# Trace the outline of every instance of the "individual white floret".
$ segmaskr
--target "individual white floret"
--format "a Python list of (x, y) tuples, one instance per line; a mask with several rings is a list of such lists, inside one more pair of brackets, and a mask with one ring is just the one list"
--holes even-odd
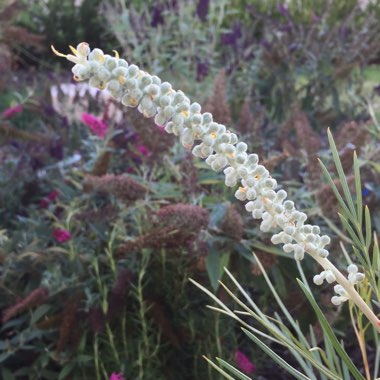
[(118, 66), (121, 67), (127, 68), (129, 64), (128, 63), (125, 59), (123, 59), (119, 58), (117, 64), (118, 62)]
[(156, 112), (157, 112), (157, 108), (155, 104), (149, 95), (144, 95), (141, 99), (138, 106), (138, 111), (148, 118), (155, 116)]
[(239, 178), (237, 171), (237, 170), (232, 167), (226, 167), (228, 168), (224, 169), (225, 178), (225, 182), (226, 186), (231, 187), (233, 187), (237, 185), (237, 182)]
[(336, 281), (336, 277), (335, 276), (332, 272), (333, 271), (326, 271), (326, 281), (330, 284), (335, 282)]
[(111, 71), (115, 69), (118, 65), (116, 57), (106, 56), (105, 65), (106, 68)]
[(325, 258), (327, 258), (329, 255), (329, 251), (325, 249), (321, 248), (318, 249), (317, 247), (317, 253), (320, 257)]
[(89, 55), (91, 50), (88, 43), (82, 42), (77, 45), (76, 49), (81, 56), (83, 57), (87, 57)]
[(339, 306), (340, 305), (347, 300), (343, 297), (339, 296), (334, 296), (331, 298), (331, 302), (336, 306)]
[(159, 126), (162, 126), (166, 124), (167, 120), (167, 119), (164, 113), (163, 112), (159, 112), (155, 115), (154, 120), (155, 124)]
[(358, 268), (355, 264), (351, 264), (347, 267), (347, 271), (350, 273), (356, 273), (358, 272)]
[(102, 64), (105, 62), (105, 56), (102, 50), (97, 48), (94, 48), (89, 54), (88, 58), (90, 61), (94, 61), (98, 62)]
[(285, 244), (284, 243), (283, 248), (284, 252), (289, 253), (293, 252), (294, 250), (294, 245), (289, 243)]
[(243, 201), (247, 200), (247, 188), (245, 187), (239, 187), (237, 191), (236, 191), (234, 195), (238, 200)]
[(130, 107), (136, 107), (138, 106), (140, 101), (143, 96), (143, 94), (140, 89), (136, 89), (129, 91), (122, 97), (121, 101), (123, 105)]
[(274, 218), (273, 217), (270, 213), (266, 212), (264, 212), (262, 218), (263, 220), (260, 225), (260, 230), (264, 232), (266, 232), (270, 231), (273, 227)]
[(303, 260), (305, 251), (304, 247), (298, 244), (297, 244), (294, 249), (294, 258), (299, 261)]
[(286, 200), (284, 203), (284, 208), (289, 212), (294, 210), (294, 202), (289, 200)]
[(201, 105), (199, 103), (195, 102), (193, 102), (192, 104), (191, 102), (190, 108), (190, 112), (193, 114), (197, 114), (201, 112)]
[(160, 78), (154, 75), (152, 75), (152, 83), (157, 85), (160, 86), (162, 82)]
[(244, 179), (245, 178), (247, 177), (249, 173), (246, 167), (242, 165), (237, 167), (237, 172), (240, 177)]
[(215, 171), (221, 171), (226, 165), (227, 167), (228, 162), (227, 158), (222, 155), (218, 154), (213, 154), (207, 157), (205, 162)]
[(364, 280), (365, 276), (363, 273), (359, 273), (358, 270), (359, 270), (357, 266), (354, 264), (350, 264), (347, 268), (348, 273), (349, 271), (348, 278), (349, 282), (354, 285)]
[(320, 275), (322, 274), (318, 274), (313, 277), (313, 281), (317, 286), (318, 284), (318, 286), (323, 284), (324, 280), (324, 276)]
[(127, 69), (127, 75), (129, 78), (133, 78), (137, 77), (137, 76), (139, 72), (139, 68), (135, 65), (134, 64), (130, 65)]
[[(138, 81), (138, 85), (140, 89), (141, 90), (145, 93), (143, 94), (149, 94), (149, 86), (153, 85), (152, 84), (152, 77), (148, 74), (144, 73), (142, 76)], [(155, 84), (154, 86), (156, 86)], [(158, 94), (158, 91), (157, 92)]]

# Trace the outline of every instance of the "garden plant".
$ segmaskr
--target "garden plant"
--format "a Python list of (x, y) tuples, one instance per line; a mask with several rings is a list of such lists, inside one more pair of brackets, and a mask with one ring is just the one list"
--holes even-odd
[[(380, 378), (380, 258), (378, 235), (380, 224), (380, 149), (378, 43), (380, 9), (375, 1), (311, 2), (181, 0), (111, 1), (48, 0), (41, 2), (7, 0), (0, 7), (0, 357), (0, 379), (68, 379), (126, 380), (131, 379), (358, 379), (375, 380)], [(64, 61), (55, 56), (64, 57), (74, 65), (70, 76)], [(64, 53), (71, 40), (80, 44)], [(110, 55), (93, 46), (102, 46)]]
[[(286, 191), (278, 188), (276, 180), (271, 177), (267, 169), (259, 163), (257, 154), (247, 154), (247, 144), (238, 141), (237, 136), (221, 124), (214, 122), (211, 113), (202, 113), (199, 103), (191, 103), (183, 92), (174, 90), (169, 82), (164, 82), (122, 59), (116, 51), (114, 57), (105, 54), (99, 49), (90, 50), (88, 43), (80, 43), (76, 48), (70, 47), (73, 54), (64, 55), (52, 48), (56, 55), (64, 57), (75, 64), (72, 70), (76, 81), (89, 80), (90, 85), (102, 89), (107, 88), (113, 97), (129, 107), (137, 107), (138, 111), (148, 118), (154, 117), (155, 124), (180, 137), (182, 145), (198, 157), (206, 159), (206, 163), (215, 171), (224, 171), (226, 187), (240, 186), (234, 196), (241, 201), (248, 201), (245, 206), (255, 219), (262, 219), (260, 230), (264, 232), (275, 231), (271, 238), (272, 243), (281, 245), (285, 253), (293, 253), (295, 260), (302, 261), (307, 253), (322, 266), (323, 271), (313, 277), (313, 281), (316, 285), (336, 283), (331, 301), (336, 307), (349, 299), (354, 327), (358, 329), (358, 344), (363, 345), (364, 332), (371, 323), (376, 340), (380, 331), (380, 320), (372, 309), (371, 304), (379, 305), (379, 247), (375, 234), (373, 246), (370, 215), (368, 208), (363, 209), (361, 196), (362, 190), (358, 161), (354, 154), (356, 205), (351, 195), (335, 144), (330, 133), (329, 138), (335, 163), (343, 190), (343, 199), (325, 166), (321, 166), (342, 206), (341, 219), (355, 245), (354, 252), (366, 274), (360, 272), (357, 266), (349, 260), (347, 279), (328, 259), (329, 251), (325, 248), (330, 242), (328, 235), (320, 235), (320, 228), (315, 225), (305, 224), (307, 216), (295, 208), (294, 202), (288, 200)], [(311, 347), (291, 316), (285, 312), (299, 336), (298, 346), (292, 342), (291, 335), (278, 316), (277, 320), (284, 331), (264, 316), (248, 295), (247, 298), (254, 310), (240, 303), (248, 314), (259, 320), (279, 342), (288, 346), (293, 352), (307, 374), (303, 374), (283, 361), (247, 329), (247, 334), (297, 378), (315, 377), (310, 364), (325, 376), (336, 378), (353, 376), (358, 379), (365, 378), (353, 364), (313, 298), (307, 283), (299, 282), (318, 316), (325, 335), (325, 340), (330, 352), (336, 359), (332, 362), (323, 360), (322, 354), (314, 355), (309, 351), (319, 347)], [(219, 362), (242, 379), (247, 378), (243, 373), (221, 361)], [(236, 314), (222, 303), (223, 308), (218, 310), (236, 318)], [(365, 280), (367, 274), (367, 286), (361, 289), (362, 296), (354, 287)], [(335, 360), (341, 361), (340, 368), (336, 368)], [(249, 328), (258, 334), (257, 328)], [(230, 290), (225, 289), (238, 301)], [(366, 374), (370, 376), (367, 363)], [(225, 370), (220, 372), (230, 377)], [(365, 234), (363, 234), (363, 221), (365, 225)], [(364, 346), (362, 355), (366, 357)], [(379, 368), (375, 368), (375, 377)], [(368, 320), (363, 322), (363, 316)]]

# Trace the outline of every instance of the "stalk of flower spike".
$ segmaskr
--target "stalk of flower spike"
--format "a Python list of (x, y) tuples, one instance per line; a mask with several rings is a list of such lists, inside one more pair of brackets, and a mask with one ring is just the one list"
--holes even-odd
[(272, 236), (271, 241), (275, 244), (282, 244), (285, 252), (294, 254), (295, 260), (302, 260), (306, 252), (315, 259), (324, 269), (320, 274), (314, 277), (314, 282), (319, 285), (325, 280), (329, 283), (338, 282), (334, 289), (338, 295), (331, 298), (335, 305), (350, 299), (363, 312), (380, 333), (380, 321), (370, 308), (362, 299), (355, 289), (354, 284), (364, 279), (364, 275), (356, 272), (347, 280), (341, 273), (327, 258), (330, 252), (325, 248), (330, 242), (328, 235), (321, 235), (319, 226), (305, 224), (307, 215), (297, 210), (293, 202), (287, 199), (286, 191), (278, 188), (277, 182), (263, 165), (259, 164), (258, 155), (247, 153), (247, 144), (238, 141), (237, 136), (221, 124), (214, 122), (211, 113), (201, 113), (201, 107), (197, 102), (192, 103), (183, 92), (174, 90), (170, 83), (161, 81), (158, 77), (141, 70), (134, 64), (130, 65), (116, 53), (113, 57), (96, 48), (91, 50), (87, 43), (80, 43), (76, 49), (70, 47), (73, 54), (65, 55), (57, 52), (53, 47), (54, 53), (67, 59), (75, 64), (72, 70), (76, 81), (88, 80), (90, 85), (100, 89), (107, 89), (113, 97), (127, 107), (136, 107), (146, 118), (153, 118), (157, 126), (165, 126), (166, 132), (179, 136), (181, 142), (184, 147), (192, 150), (193, 155), (205, 159), (207, 164), (215, 171), (225, 173), (225, 186), (234, 187), (241, 184), (234, 196), (241, 201), (248, 201), (245, 206), (246, 210), (252, 213), (253, 218), (262, 220), (260, 227), (262, 232), (281, 230)]

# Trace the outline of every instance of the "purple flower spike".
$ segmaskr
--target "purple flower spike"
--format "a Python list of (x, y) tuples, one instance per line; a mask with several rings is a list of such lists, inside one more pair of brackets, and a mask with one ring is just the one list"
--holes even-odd
[(202, 22), (204, 22), (207, 20), (207, 16), (209, 11), (209, 0), (199, 0), (197, 5), (196, 12), (197, 15)]

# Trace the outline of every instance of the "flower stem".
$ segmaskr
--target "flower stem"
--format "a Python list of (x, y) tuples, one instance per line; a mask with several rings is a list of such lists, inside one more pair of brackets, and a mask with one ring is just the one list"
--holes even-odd
[(374, 313), (371, 309), (358, 293), (353, 286), (346, 278), (327, 258), (323, 258), (316, 254), (309, 252), (310, 255), (326, 270), (330, 270), (334, 275), (338, 284), (342, 286), (349, 296), (351, 301), (360, 309), (370, 322), (375, 328), (378, 333), (380, 333), (380, 321), (378, 317)]

